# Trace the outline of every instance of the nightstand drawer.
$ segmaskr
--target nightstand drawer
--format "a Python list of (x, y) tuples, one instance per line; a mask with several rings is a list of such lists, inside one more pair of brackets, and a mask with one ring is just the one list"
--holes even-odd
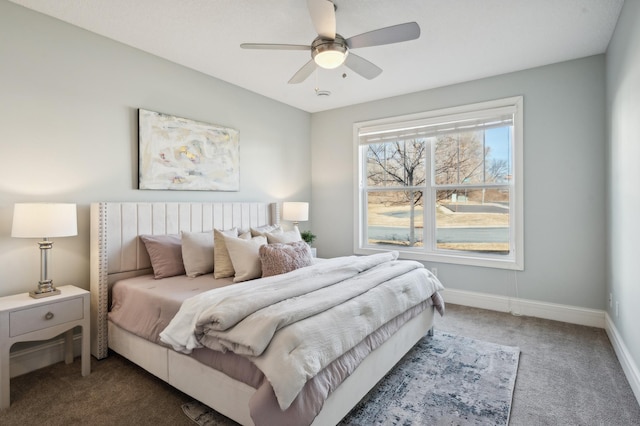
[(14, 311), (9, 314), (9, 333), (11, 337), (51, 327), (72, 321), (83, 319), (83, 298), (79, 297), (66, 300)]

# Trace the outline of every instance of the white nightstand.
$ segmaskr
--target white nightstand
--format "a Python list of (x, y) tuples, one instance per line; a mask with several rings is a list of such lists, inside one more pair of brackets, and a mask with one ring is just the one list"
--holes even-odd
[(81, 371), (83, 376), (90, 375), (90, 292), (70, 285), (57, 287), (62, 293), (59, 295), (36, 299), (30, 297), (27, 293), (4, 297), (0, 297), (0, 409), (8, 408), (10, 404), (10, 350), (12, 345), (17, 342), (45, 340), (53, 338), (65, 332), (65, 362), (69, 365), (73, 360), (73, 327), (80, 326), (82, 330)]

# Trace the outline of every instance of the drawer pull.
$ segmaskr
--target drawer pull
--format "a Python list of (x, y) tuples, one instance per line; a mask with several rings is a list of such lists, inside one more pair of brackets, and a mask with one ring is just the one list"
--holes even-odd
[(47, 312), (45, 316), (46, 321), (47, 320), (51, 320), (54, 316), (55, 315), (51, 312)]

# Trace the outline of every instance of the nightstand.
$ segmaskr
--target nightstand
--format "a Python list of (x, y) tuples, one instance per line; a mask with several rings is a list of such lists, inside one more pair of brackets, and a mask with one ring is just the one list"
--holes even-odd
[(80, 326), (82, 330), (81, 369), (82, 376), (90, 375), (90, 307), (89, 292), (74, 286), (69, 285), (58, 287), (62, 294), (38, 299), (32, 298), (26, 293), (12, 296), (0, 297), (0, 409), (8, 408), (10, 404), (10, 350), (13, 344), (19, 342), (44, 340), (51, 339), (65, 332), (65, 360), (67, 364), (73, 362), (73, 327)]

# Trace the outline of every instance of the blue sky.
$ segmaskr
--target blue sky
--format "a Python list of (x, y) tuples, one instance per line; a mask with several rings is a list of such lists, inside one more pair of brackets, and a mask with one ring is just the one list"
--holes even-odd
[(487, 147), (490, 147), (490, 158), (509, 160), (509, 147), (510, 127), (502, 127), (498, 128), (493, 128), (485, 131), (485, 142)]

